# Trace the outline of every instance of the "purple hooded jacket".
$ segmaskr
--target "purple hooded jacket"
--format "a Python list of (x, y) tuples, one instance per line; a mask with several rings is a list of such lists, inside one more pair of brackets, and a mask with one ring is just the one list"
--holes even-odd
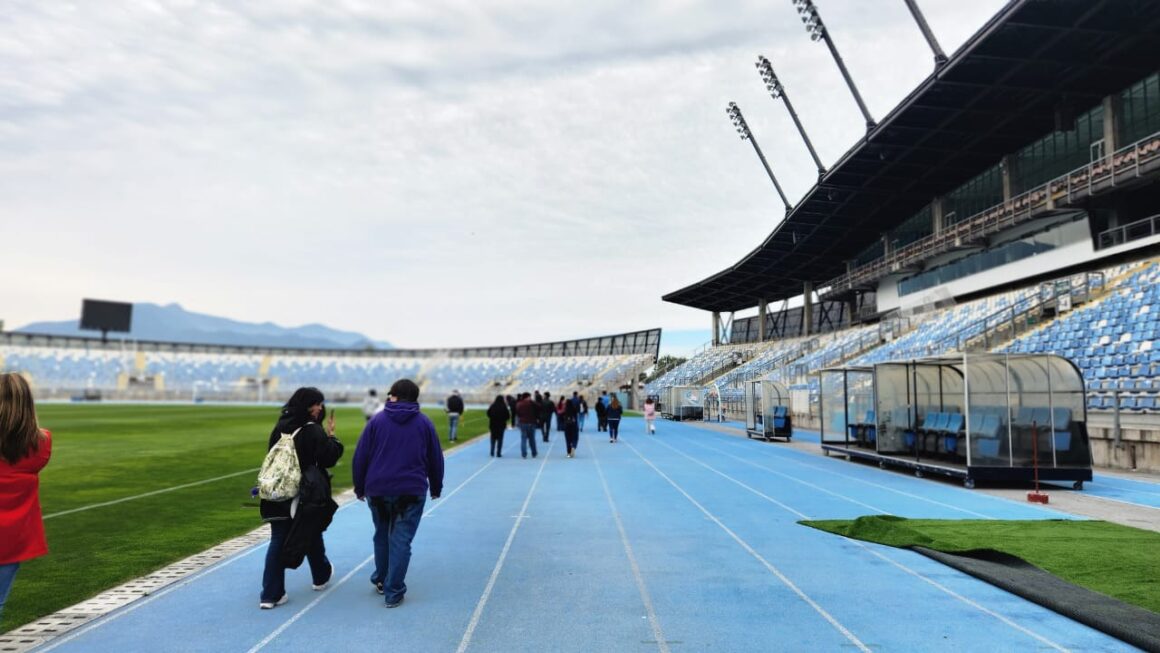
[(357, 445), (352, 462), (354, 489), (358, 497), (377, 497), (403, 495), (425, 496), (430, 483), (430, 497), (437, 498), (442, 493), (444, 470), (444, 458), (434, 425), (428, 417), (420, 412), (419, 404), (411, 402), (387, 402), (385, 408), (368, 422)]

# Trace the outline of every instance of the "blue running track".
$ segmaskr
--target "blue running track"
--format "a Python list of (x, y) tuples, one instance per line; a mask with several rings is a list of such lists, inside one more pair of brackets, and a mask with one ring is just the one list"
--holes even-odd
[(796, 524), (805, 518), (848, 518), (877, 513), (930, 518), (1029, 519), (1066, 517), (1054, 510), (809, 453), (681, 423), (659, 422), (657, 436), (647, 436), (641, 419), (626, 419), (616, 445), (590, 431), (583, 433), (577, 459), (567, 459), (557, 433), (536, 459), (520, 459), (516, 433), (509, 430), (503, 459), (488, 458), (485, 437), (449, 454), (444, 498), (429, 502), (415, 542), (405, 603), (388, 611), (369, 582), (372, 523), (366, 505), (355, 501), (341, 508), (325, 538), (337, 574), (325, 592), (312, 592), (307, 569), (288, 572), (289, 603), (264, 612), (257, 605), (265, 545), (249, 549), (42, 647), (41, 651), (108, 653), (130, 651), (506, 651), (1021, 651), (1044, 650), (1122, 651), (1134, 649), (1108, 636), (911, 552), (849, 540)]

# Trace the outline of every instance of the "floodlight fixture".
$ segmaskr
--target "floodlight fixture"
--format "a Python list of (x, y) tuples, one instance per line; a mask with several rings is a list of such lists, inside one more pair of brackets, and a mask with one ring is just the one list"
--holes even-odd
[(829, 34), (822, 21), (813, 0), (792, 0), (812, 41), (824, 41), (848, 86), (865, 120), (868, 131), (873, 128), (876, 124), (869, 112)]
[(917, 0), (904, 0), (907, 6), (917, 23), (933, 53), (936, 67), (941, 66), (947, 62), (947, 57), (938, 42), (924, 16), (917, 4)]
[(738, 105), (734, 102), (728, 102), (726, 112), (742, 140), (748, 140), (752, 145), (783, 203), (787, 214), (792, 211), (792, 207), (758, 144), (754, 138), (750, 129), (742, 114)]
[(755, 65), (771, 96), (775, 100), (781, 99), (784, 103), (808, 150), (816, 165), (819, 177), (825, 173), (825, 169), (804, 129), (782, 84), (773, 69), (770, 60), (762, 55), (758, 55)]

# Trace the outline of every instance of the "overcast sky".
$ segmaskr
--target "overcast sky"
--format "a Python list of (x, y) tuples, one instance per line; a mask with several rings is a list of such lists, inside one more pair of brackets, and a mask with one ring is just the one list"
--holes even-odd
[[(661, 302), (660, 296), (733, 265), (768, 235), (784, 215), (780, 202), (749, 144), (739, 140), (723, 109), (738, 101), (792, 203), (815, 182), (814, 166), (782, 106), (769, 98), (752, 64), (759, 53), (769, 57), (828, 166), (864, 133), (863, 122), (824, 45), (810, 42), (790, 1), (651, 0), (609, 1), (349, 0), (258, 2), (4, 0), (0, 5), (0, 205), (4, 239), (0, 315), (7, 327), (78, 317), (82, 297), (184, 305), (186, 309), (247, 321), (271, 321), (290, 327), (316, 321), (412, 348), (549, 341), (649, 328), (708, 330), (710, 314)], [(933, 69), (932, 55), (902, 0), (816, 0), (820, 12), (876, 119), (884, 116)], [(954, 51), (1005, 3), (1001, 0), (919, 0), (944, 50)]]

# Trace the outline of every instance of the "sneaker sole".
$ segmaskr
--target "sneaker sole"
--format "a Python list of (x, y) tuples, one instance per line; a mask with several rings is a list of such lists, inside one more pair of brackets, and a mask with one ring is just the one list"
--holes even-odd
[(280, 606), (284, 604), (288, 601), (288, 595), (284, 594), (277, 602), (269, 603), (271, 602), (261, 602), (259, 607), (263, 610), (273, 609), (275, 607)]

